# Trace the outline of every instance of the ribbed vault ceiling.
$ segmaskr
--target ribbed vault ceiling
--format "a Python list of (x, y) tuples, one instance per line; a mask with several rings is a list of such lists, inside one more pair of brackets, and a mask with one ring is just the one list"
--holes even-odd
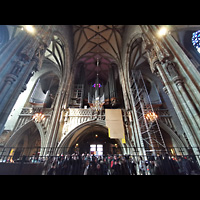
[(124, 25), (74, 25), (74, 33), (75, 53), (75, 58), (78, 59), (82, 57), (88, 53), (101, 54), (105, 54), (105, 53), (111, 56), (116, 59), (120, 59), (120, 51), (122, 36)]
[(73, 25), (74, 37), (74, 50), (75, 48), (74, 56), (74, 60), (80, 62), (84, 63), (87, 79), (90, 80), (95, 78), (97, 69), (97, 64), (96, 66), (97, 58), (100, 62), (99, 68), (98, 70), (100, 79), (106, 81), (110, 64), (117, 61), (121, 59), (120, 53), (122, 42), (122, 36), (124, 28), (124, 25)]

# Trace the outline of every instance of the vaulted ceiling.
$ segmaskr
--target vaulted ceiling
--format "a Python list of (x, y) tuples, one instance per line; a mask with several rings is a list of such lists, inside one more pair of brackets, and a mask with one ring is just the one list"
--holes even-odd
[(74, 33), (75, 53), (75, 58), (78, 59), (84, 56), (88, 53), (101, 54), (107, 54), (111, 56), (116, 59), (120, 59), (120, 50), (124, 25), (74, 25)]
[(108, 71), (111, 63), (115, 62), (121, 59), (120, 53), (122, 42), (122, 36), (124, 28), (124, 25), (73, 25), (74, 41), (74, 60), (79, 62), (84, 63), (85, 70), (85, 74), (88, 80), (93, 80), (96, 75), (97, 71), (97, 67), (96, 63), (98, 58), (100, 62), (98, 70), (99, 74), (99, 78), (105, 81), (108, 77)]

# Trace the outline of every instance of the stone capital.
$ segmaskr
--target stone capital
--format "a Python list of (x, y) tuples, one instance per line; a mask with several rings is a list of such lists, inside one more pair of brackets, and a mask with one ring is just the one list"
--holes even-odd
[(174, 83), (178, 86), (182, 86), (183, 82), (182, 78), (179, 77), (181, 76), (174, 76), (176, 77), (172, 77), (174, 78), (172, 79)]

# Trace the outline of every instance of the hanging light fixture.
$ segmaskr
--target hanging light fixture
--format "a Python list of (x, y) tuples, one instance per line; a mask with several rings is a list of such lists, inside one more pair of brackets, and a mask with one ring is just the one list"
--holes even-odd
[(158, 115), (154, 112), (148, 112), (148, 113), (144, 115), (145, 119), (151, 122), (153, 122), (158, 119)]
[(97, 59), (96, 65), (97, 67), (97, 77), (95, 83), (91, 86), (95, 88), (95, 94), (93, 98), (92, 99), (92, 103), (89, 103), (91, 108), (97, 111), (101, 110), (105, 102), (104, 93), (102, 97), (100, 97), (99, 90), (102, 86), (99, 82), (99, 78), (98, 69), (100, 62), (98, 58)]
[[(88, 102), (90, 106), (90, 108), (97, 111), (101, 110), (105, 102), (105, 100), (104, 93), (101, 97), (100, 94), (100, 89), (102, 86), (103, 85), (99, 83), (99, 69), (100, 61), (98, 57), (95, 59), (97, 59), (95, 63), (96, 67), (97, 67), (97, 71), (95, 83), (91, 86), (94, 87), (95, 91), (95, 93), (93, 97), (91, 99), (90, 95), (88, 98)], [(96, 36), (98, 36), (99, 32), (99, 28), (101, 27), (97, 26), (98, 32), (97, 34), (96, 32)], [(99, 38), (96, 39), (98, 39), (97, 46), (99, 46)]]
[(39, 123), (45, 120), (45, 115), (42, 113), (35, 113), (32, 118), (32, 120), (36, 122), (37, 123)]

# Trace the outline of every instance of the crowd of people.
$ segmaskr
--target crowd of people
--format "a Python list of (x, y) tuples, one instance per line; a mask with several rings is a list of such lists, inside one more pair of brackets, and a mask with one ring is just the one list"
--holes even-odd
[(103, 156), (98, 156), (87, 154), (81, 154), (73, 153), (72, 155), (68, 154), (65, 156), (49, 157), (49, 159), (45, 161), (44, 167), (43, 174), (48, 175), (190, 175), (195, 173), (199, 173), (199, 168), (195, 158), (192, 156), (178, 156), (174, 157), (167, 154), (166, 155), (150, 156), (145, 160), (143, 156), (123, 155), (116, 155), (118, 154)]

